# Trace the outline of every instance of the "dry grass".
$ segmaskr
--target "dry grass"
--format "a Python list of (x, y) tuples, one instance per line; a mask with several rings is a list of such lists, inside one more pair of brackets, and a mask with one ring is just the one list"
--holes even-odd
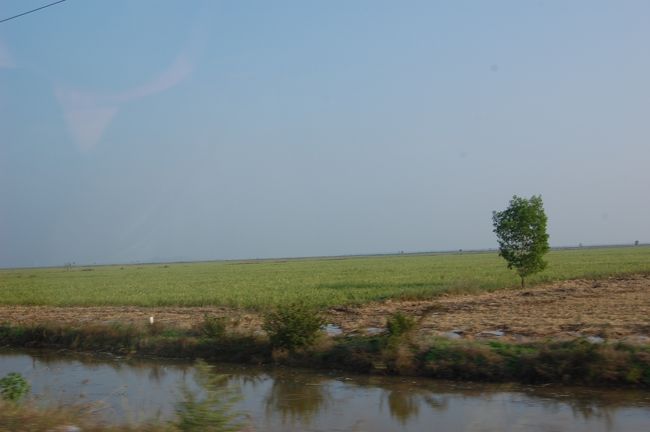
[(505, 290), (472, 295), (451, 295), (428, 301), (390, 301), (366, 305), (356, 308), (340, 308), (332, 311), (332, 320), (339, 323), (348, 332), (367, 327), (383, 327), (389, 314), (400, 311), (418, 318), (420, 334), (449, 332), (456, 329), (465, 338), (479, 337), (483, 331), (504, 330), (506, 339), (570, 338), (582, 335), (617, 339), (634, 338), (641, 341), (650, 335), (650, 275), (638, 275), (621, 278), (611, 278), (600, 280), (573, 280), (538, 286), (523, 290)]
[[(511, 289), (471, 295), (447, 295), (432, 300), (408, 301), (387, 300), (364, 305), (332, 308), (326, 314), (327, 320), (342, 327), (345, 333), (360, 332), (369, 327), (384, 327), (389, 316), (399, 311), (417, 319), (418, 333), (425, 335), (460, 330), (465, 338), (474, 338), (482, 332), (499, 329), (505, 331), (504, 339), (523, 338), (570, 338), (582, 335), (590, 335), (613, 339), (636, 339), (641, 341), (650, 334), (650, 275), (638, 275), (598, 280), (575, 280), (536, 286), (525, 290)], [(0, 306), (0, 314), (5, 322), (21, 325), (53, 322), (70, 325), (120, 324), (124, 325), (147, 326), (150, 316), (166, 327), (184, 329), (196, 328), (201, 325), (204, 316), (227, 317), (229, 331), (248, 334), (261, 330), (262, 317), (254, 312), (221, 307), (111, 307)]]

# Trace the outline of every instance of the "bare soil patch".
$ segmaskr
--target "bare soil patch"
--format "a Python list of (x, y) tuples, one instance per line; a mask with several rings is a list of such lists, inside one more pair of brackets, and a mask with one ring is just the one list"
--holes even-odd
[(496, 337), (493, 333), (503, 333), (503, 338), (518, 340), (553, 338), (557, 339), (590, 336), (650, 343), (650, 275), (639, 275), (622, 278), (612, 278), (600, 280), (574, 280), (523, 289), (503, 290), (483, 294), (446, 296), (432, 301), (402, 302), (389, 302), (368, 305), (355, 309), (336, 311), (345, 330), (363, 327), (380, 327), (391, 313), (402, 311), (418, 318), (422, 333), (444, 334), (454, 332), (464, 338)]
[[(389, 301), (354, 307), (334, 308), (328, 311), (329, 321), (342, 329), (344, 333), (364, 332), (369, 328), (383, 328), (388, 316), (399, 311), (418, 318), (421, 335), (443, 335), (451, 333), (463, 338), (501, 338), (509, 340), (560, 339), (590, 336), (641, 343), (650, 343), (650, 275), (637, 275), (599, 280), (571, 280), (519, 290), (499, 290), (494, 292), (469, 295), (450, 295), (424, 301)], [(107, 324), (112, 323), (146, 325), (152, 315), (157, 322), (180, 328), (189, 328), (200, 323), (205, 315), (230, 317), (233, 325), (241, 331), (258, 331), (261, 325), (261, 316), (257, 313), (221, 307), (101, 307), (0, 306), (0, 322), (25, 325), (39, 323), (84, 324)]]

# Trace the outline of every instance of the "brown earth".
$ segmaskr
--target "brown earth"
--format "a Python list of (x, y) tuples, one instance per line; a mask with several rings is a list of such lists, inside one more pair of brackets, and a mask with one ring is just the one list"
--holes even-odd
[[(638, 275), (600, 280), (571, 280), (519, 290), (501, 290), (489, 293), (444, 296), (424, 301), (389, 301), (354, 307), (333, 308), (327, 312), (328, 320), (342, 329), (345, 334), (384, 328), (387, 316), (399, 311), (416, 318), (422, 335), (442, 335), (452, 338), (500, 338), (508, 340), (559, 339), (592, 336), (641, 343), (650, 343), (650, 275)], [(68, 324), (99, 323), (117, 323), (147, 325), (150, 315), (159, 323), (182, 328), (189, 328), (200, 323), (205, 315), (228, 316), (235, 327), (241, 331), (259, 331), (261, 324), (260, 314), (220, 307), (161, 307), (155, 308), (106, 306), (94, 307), (0, 306), (0, 323), (29, 324), (42, 322)]]

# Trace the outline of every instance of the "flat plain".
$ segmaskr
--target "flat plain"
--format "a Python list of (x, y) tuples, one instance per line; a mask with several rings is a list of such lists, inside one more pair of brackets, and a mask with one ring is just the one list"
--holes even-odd
[[(474, 294), (518, 287), (519, 280), (514, 271), (507, 269), (505, 261), (494, 252), (458, 253), (303, 259), (230, 261), (183, 263), (12, 269), (0, 270), (0, 305), (80, 306), (194, 307), (217, 306), (261, 311), (270, 307), (301, 301), (320, 308), (356, 305), (389, 300), (431, 300), (445, 294)], [(530, 278), (529, 286), (575, 279), (600, 279), (613, 276), (650, 273), (650, 246), (589, 248), (554, 250), (547, 255), (549, 265), (547, 270)]]

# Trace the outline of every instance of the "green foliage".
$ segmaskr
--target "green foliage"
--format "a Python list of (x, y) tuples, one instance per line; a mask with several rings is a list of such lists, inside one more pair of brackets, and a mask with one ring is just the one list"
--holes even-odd
[(30, 389), (30, 385), (21, 374), (13, 372), (8, 374), (0, 379), (0, 393), (3, 399), (13, 402), (17, 402), (29, 393)]
[[(182, 263), (165, 269), (157, 265), (97, 266), (93, 272), (82, 272), (77, 268), (67, 271), (61, 268), (23, 269), (0, 269), (0, 303), (6, 305), (99, 306), (118, 306), (127, 305), (148, 307), (217, 305), (262, 311), (299, 301), (320, 308), (385, 300), (391, 298), (422, 299), (450, 292), (470, 293), (515, 286), (519, 281), (518, 275), (502, 264), (502, 259), (494, 252), (475, 253), (465, 252), (461, 254), (454, 253), (369, 257), (354, 257), (343, 259), (301, 259), (282, 261)], [(572, 250), (552, 250), (544, 257), (550, 264), (546, 271), (525, 278), (528, 284), (578, 278), (595, 278), (634, 273), (650, 273), (650, 246), (606, 248), (585, 248)]]
[(464, 341), (456, 342), (441, 340), (433, 344), (425, 355), (425, 372), (435, 377), (449, 379), (468, 379), (493, 380), (501, 378), (501, 357), (492, 353), (486, 345)]
[(454, 342), (441, 340), (433, 344), (424, 356), (423, 373), (439, 378), (491, 380), (495, 381), (510, 380), (531, 383), (561, 382), (594, 385), (604, 385), (625, 384), (646, 387), (650, 386), (650, 348), (623, 344), (614, 345), (602, 344), (593, 344), (583, 339), (576, 340), (522, 344), (493, 341), (486, 343), (463, 341)]
[(96, 325), (70, 326), (51, 324), (37, 324), (26, 326), (13, 326), (9, 324), (0, 324), (0, 343), (12, 346), (32, 346), (37, 343), (46, 346), (64, 346), (73, 349), (88, 350), (101, 349), (109, 346), (113, 352), (128, 353), (137, 349), (139, 344), (145, 333), (133, 326), (123, 326), (118, 324), (106, 325)]
[(414, 318), (404, 314), (401, 312), (397, 312), (387, 319), (387, 325), (388, 334), (394, 337), (398, 337), (407, 333), (412, 330), (415, 326), (415, 320)]
[(220, 339), (225, 335), (226, 331), (226, 317), (218, 317), (212, 316), (205, 314), (203, 320), (204, 321), (200, 324), (199, 329), (202, 335), (209, 338), (214, 339)]
[(185, 432), (227, 432), (240, 430), (242, 426), (241, 422), (242, 414), (233, 409), (234, 404), (241, 399), (240, 393), (228, 384), (228, 377), (214, 373), (210, 366), (199, 360), (196, 365), (196, 380), (202, 390), (201, 397), (184, 385), (181, 390), (183, 400), (177, 405), (176, 410), (177, 420), (172, 424), (179, 430)]
[(602, 364), (605, 359), (602, 354), (605, 350), (600, 347), (585, 340), (579, 339), (565, 342), (558, 342), (544, 346), (533, 360), (537, 381), (577, 381), (588, 382), (594, 379), (595, 374), (593, 368), (597, 365)]
[(268, 334), (273, 347), (291, 350), (309, 346), (313, 344), (325, 322), (317, 311), (303, 303), (294, 303), (288, 306), (281, 307), (267, 314), (264, 319), (263, 328)]
[(547, 219), (544, 210), (541, 196), (533, 196), (529, 199), (514, 196), (506, 210), (499, 212), (493, 212), (493, 223), (499, 246), (499, 255), (507, 261), (509, 269), (515, 268), (521, 279), (521, 283), (523, 288), (525, 278), (546, 268), (548, 263), (542, 259), (549, 250), (548, 235), (546, 231)]

